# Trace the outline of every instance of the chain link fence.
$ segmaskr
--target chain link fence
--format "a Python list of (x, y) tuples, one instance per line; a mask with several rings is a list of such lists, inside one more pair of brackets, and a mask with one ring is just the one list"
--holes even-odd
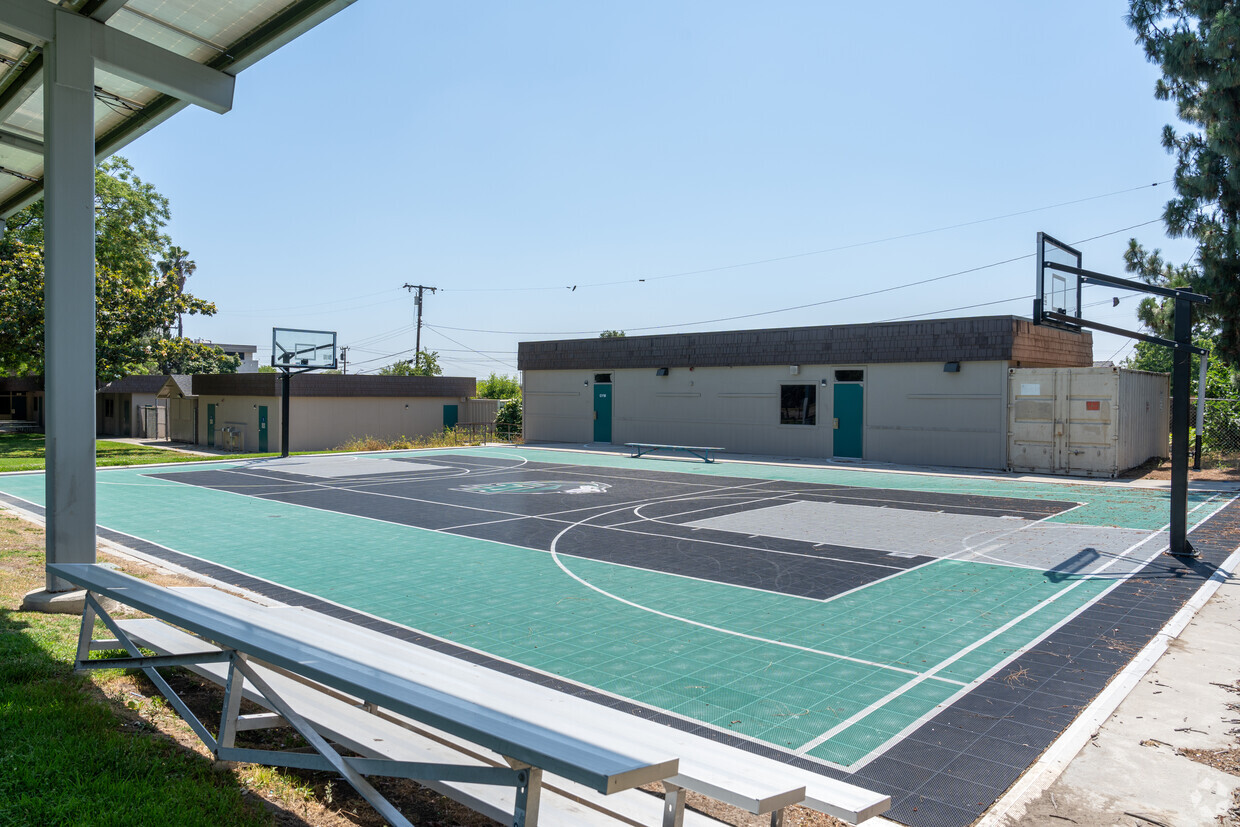
[[(1240, 465), (1240, 399), (1206, 398), (1204, 408), (1204, 423), (1201, 446), (1203, 467), (1213, 467), (1222, 466), (1235, 467)], [(1193, 397), (1190, 415), (1191, 434), (1190, 439), (1195, 441), (1197, 400)]]

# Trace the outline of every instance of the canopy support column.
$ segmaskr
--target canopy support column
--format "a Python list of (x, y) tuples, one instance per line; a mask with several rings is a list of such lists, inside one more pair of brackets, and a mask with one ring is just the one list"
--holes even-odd
[[(45, 47), (45, 383), (46, 405), (46, 554), (48, 563), (94, 563), (96, 550), (95, 421), (96, 402), (94, 202), (94, 71), (90, 20), (59, 9), (55, 15), (55, 37)], [(75, 588), (71, 583), (48, 573), (45, 586), (48, 593), (66, 592)]]

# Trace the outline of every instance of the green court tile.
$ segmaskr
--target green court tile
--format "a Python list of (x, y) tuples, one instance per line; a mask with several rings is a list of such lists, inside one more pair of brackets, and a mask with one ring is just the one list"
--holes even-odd
[(596, 686), (603, 690), (630, 699), (641, 701), (644, 692), (651, 688), (643, 682), (626, 677), (613, 677)]
[(809, 689), (801, 686), (791, 685), (786, 686), (771, 698), (792, 708), (815, 709), (836, 691), (847, 684), (836, 687), (824, 687), (824, 689)]
[(775, 661), (768, 657), (755, 657), (747, 653), (728, 658), (719, 664), (723, 667), (746, 673), (756, 673), (764, 671), (771, 667)]
[(613, 654), (593, 648), (582, 649), (573, 656), (573, 663), (585, 668), (593, 668), (617, 660)]
[(587, 667), (596, 672), (607, 675), (609, 678), (628, 677), (637, 669), (628, 658), (621, 657), (595, 663)]
[(659, 686), (684, 677), (675, 671), (654, 666), (647, 666), (634, 669), (628, 676), (650, 687)]
[(708, 722), (721, 713), (719, 708), (698, 698), (681, 701), (670, 707), (669, 710), (679, 715), (699, 721)]
[(696, 682), (706, 683), (714, 687), (721, 687), (745, 677), (745, 673), (716, 666), (709, 666), (688, 673), (686, 677)]
[(816, 748), (809, 750), (808, 754), (818, 757), (826, 757), (822, 754), (824, 747), (830, 746), (852, 756), (847, 762), (841, 760), (840, 763), (851, 763), (866, 755), (873, 750), (881, 746), (892, 737), (893, 733), (879, 731), (861, 724), (855, 724), (842, 732), (835, 735), (822, 745)]
[(634, 664), (638, 666), (647, 666), (666, 663), (675, 659), (669, 656), (666, 651), (660, 648), (644, 648), (627, 655), (627, 659)]
[(656, 688), (666, 692), (670, 692), (678, 697), (678, 703), (688, 700), (698, 699), (707, 692), (717, 687), (709, 686), (703, 683), (696, 682), (686, 676), (680, 676)]
[(751, 694), (760, 697), (764, 697), (779, 693), (787, 684), (781, 681), (773, 680), (758, 673), (746, 675), (739, 679), (728, 684), (727, 687)]
[[(639, 697), (633, 698), (644, 704), (665, 710), (669, 709), (678, 704), (685, 702), (685, 698), (679, 694), (656, 687), (648, 687), (642, 690)], [(634, 697), (629, 694), (625, 697)]]
[(542, 641), (532, 646), (532, 651), (537, 652), (540, 660), (561, 659), (577, 663), (587, 650), (577, 644), (561, 641)]
[(813, 673), (789, 667), (780, 662), (770, 665), (758, 670), (755, 674), (782, 686), (786, 686)]
[(804, 754), (836, 763), (848, 767), (864, 759), (874, 750), (882, 746), (888, 740), (883, 734), (871, 732), (867, 734), (855, 732), (849, 736), (849, 740), (833, 739), (819, 745)]
[(735, 710), (760, 699), (758, 696), (729, 688), (725, 686), (707, 692), (701, 696), (701, 700), (711, 704), (718, 709)]
[(876, 711), (862, 719), (859, 723), (879, 733), (885, 734), (888, 738), (892, 737), (920, 721), (924, 713), (924, 708), (911, 709), (911, 705), (905, 705), (905, 711), (893, 704)]
[[(806, 743), (864, 705), (862, 701), (906, 683), (912, 676), (684, 624), (679, 617), (743, 634), (843, 654), (861, 651), (930, 669), (967, 645), (982, 644), (941, 673), (968, 679), (982, 674), (1093, 598), (1110, 583), (1100, 580), (1048, 580), (1042, 573), (976, 563), (937, 561), (829, 601), (809, 600), (565, 557), (559, 561), (584, 580), (671, 618), (621, 604), (570, 579), (542, 552), (154, 480), (135, 469), (100, 473), (99, 519), (108, 526), (470, 646), (723, 727), (733, 710), (759, 704), (758, 695), (813, 712), (773, 723), (755, 736), (778, 744), (796, 732)], [(1051, 521), (1157, 528), (1167, 519), (1166, 493), (1106, 487), (886, 473), (857, 470), (724, 464), (677, 465), (676, 472), (710, 477), (784, 480), (1084, 502), (1085, 506)], [(938, 680), (912, 686), (862, 727), (852, 726), (811, 753), (843, 764), (858, 760), (885, 731), (927, 710), (959, 689)], [(472, 453), (601, 467), (636, 467), (630, 458), (516, 449), (484, 449)], [(0, 477), (0, 489), (41, 503), (44, 483), (42, 476)], [(735, 689), (698, 676), (708, 668), (735, 661), (732, 668), (712, 674)], [(628, 677), (646, 669), (665, 682), (651, 685)], [(533, 606), (517, 596), (538, 595)], [(1028, 620), (1015, 621), (1022, 613), (1037, 609)], [(437, 452), (410, 452), (423, 459)]]
[(828, 663), (827, 656), (795, 649), (786, 649), (781, 653), (777, 653), (778, 665), (808, 674), (816, 671)]

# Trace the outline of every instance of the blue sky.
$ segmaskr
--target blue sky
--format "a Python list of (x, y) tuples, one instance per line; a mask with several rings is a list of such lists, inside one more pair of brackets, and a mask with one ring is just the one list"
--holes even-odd
[[(925, 315), (1030, 314), (1036, 231), (1081, 244), (1087, 267), (1123, 276), (1121, 255), (1132, 235), (1179, 261), (1192, 255), (1191, 245), (1164, 237), (1160, 220), (1174, 164), (1159, 142), (1174, 108), (1152, 97), (1157, 72), (1133, 41), (1123, 0), (848, 4), (816, 2), (436, 3), (363, 0), (239, 76), (234, 110), (224, 116), (190, 108), (124, 150), (140, 174), (172, 200), (171, 235), (199, 265), (189, 289), (220, 306), (216, 317), (185, 319), (186, 336), (259, 344), (268, 362), (272, 326), (336, 330), (349, 351), (349, 372), (373, 370), (412, 354), (414, 305), (404, 282), (440, 287), (426, 299), (422, 346), (439, 352), (446, 375), (515, 374), (517, 341), (591, 336), (614, 327), (632, 334), (865, 322)], [(1135, 297), (1111, 309), (1109, 294), (1095, 296), (1097, 320), (1134, 327)], [(1126, 339), (1095, 335), (1095, 359), (1127, 354)], [(972, 272), (862, 298), (846, 297), (967, 270)]]

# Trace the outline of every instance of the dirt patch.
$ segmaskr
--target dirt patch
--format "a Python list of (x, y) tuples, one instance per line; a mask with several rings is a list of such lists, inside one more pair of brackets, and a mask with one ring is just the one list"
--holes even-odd
[[(1193, 470), (1190, 463), (1188, 475), (1190, 481), (1211, 481), (1240, 482), (1240, 461), (1234, 460), (1216, 461), (1214, 462), (1203, 460), (1203, 469)], [(1118, 479), (1129, 480), (1145, 479), (1150, 480), (1171, 480), (1171, 461), (1167, 459), (1155, 459), (1119, 475)]]

